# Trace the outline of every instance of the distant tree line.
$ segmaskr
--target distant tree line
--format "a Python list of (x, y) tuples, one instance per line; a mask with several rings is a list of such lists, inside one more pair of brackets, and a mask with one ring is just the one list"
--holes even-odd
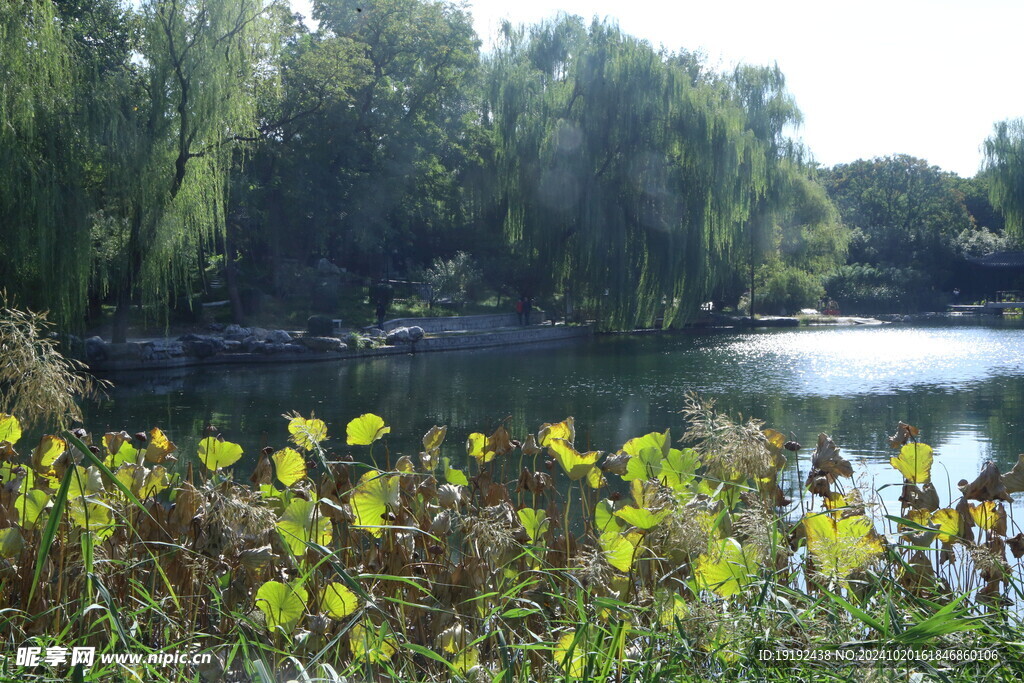
[(478, 288), (572, 304), (609, 328), (684, 323), (708, 300), (735, 307), (742, 297), (760, 313), (811, 306), (830, 295), (867, 308), (927, 307), (952, 281), (958, 258), (1012, 246), (1024, 213), (1020, 124), (1002, 123), (989, 141), (986, 170), (966, 180), (910, 157), (896, 156), (819, 169), (790, 137), (801, 117), (777, 67), (741, 66), (726, 74), (711, 70), (699, 54), (654, 48), (607, 23), (563, 15), (527, 28), (505, 25), (494, 49), (484, 52), (466, 10), (456, 3), (421, 0), (313, 0), (317, 30), (308, 29), (283, 0), (146, 0), (134, 6), (114, 0), (0, 0), (0, 245), (0, 281), (21, 304), (48, 309), (67, 328), (82, 328), (106, 306), (114, 311), (115, 337), (125, 335), (129, 312), (140, 305), (153, 316), (184, 308), (207, 284), (212, 264), (239, 316), (245, 288), (281, 295), (287, 264), (313, 265), (321, 259), (365, 278), (421, 273), (463, 262)]

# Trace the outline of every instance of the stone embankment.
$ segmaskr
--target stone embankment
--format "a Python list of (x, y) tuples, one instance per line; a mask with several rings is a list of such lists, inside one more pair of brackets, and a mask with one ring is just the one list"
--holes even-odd
[(113, 372), (213, 365), (306, 362), (517, 345), (585, 337), (593, 332), (587, 326), (516, 326), (516, 316), (498, 315), (393, 320), (384, 322), (384, 330), (369, 327), (362, 333), (350, 333), (345, 340), (335, 337), (231, 325), (202, 334), (187, 334), (174, 339), (160, 338), (139, 340), (117, 344), (107, 342), (98, 336), (84, 340), (85, 359), (91, 369), (98, 372)]

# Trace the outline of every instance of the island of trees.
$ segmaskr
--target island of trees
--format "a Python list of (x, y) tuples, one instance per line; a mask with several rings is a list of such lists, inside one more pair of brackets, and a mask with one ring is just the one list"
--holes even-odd
[(530, 296), (548, 308), (575, 307), (607, 328), (685, 324), (706, 301), (742, 311), (753, 300), (757, 312), (792, 311), (831, 299), (850, 312), (916, 311), (942, 307), (962, 282), (966, 258), (1014, 249), (1024, 213), (1024, 128), (1019, 120), (995, 124), (979, 175), (967, 179), (903, 154), (821, 168), (791, 136), (802, 118), (778, 67), (744, 65), (725, 73), (712, 69), (699, 53), (658, 49), (606, 23), (562, 15), (532, 26), (504, 26), (493, 48), (484, 49), (464, 7), (426, 0), (313, 0), (314, 31), (283, 2), (259, 0), (28, 0), (0, 2), (0, 281), (17, 304), (47, 311), (69, 331), (109, 321), (116, 341), (134, 316), (159, 321), (194, 314), (204, 300), (225, 299), (237, 321), (272, 302), (300, 317), (314, 311), (334, 312), (381, 279), (441, 282), (435, 296), (454, 300)]

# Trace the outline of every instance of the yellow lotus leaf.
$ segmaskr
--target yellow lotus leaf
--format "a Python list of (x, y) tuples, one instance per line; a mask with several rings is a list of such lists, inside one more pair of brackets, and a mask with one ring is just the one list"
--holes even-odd
[(933, 461), (933, 449), (925, 444), (911, 442), (902, 446), (899, 457), (889, 459), (891, 465), (903, 474), (905, 479), (916, 484), (922, 484), (930, 481), (930, 473)]
[(478, 463), (482, 465), (494, 459), (495, 455), (494, 451), (488, 452), (486, 448), (487, 442), (487, 437), (482, 433), (471, 433), (467, 439), (466, 447), (468, 455), (477, 459)]
[(211, 437), (207, 437), (200, 441), (198, 452), (199, 459), (211, 472), (232, 465), (240, 459), (243, 453), (242, 447), (235, 443), (224, 441)]
[(663, 433), (653, 432), (641, 437), (636, 437), (626, 442), (622, 447), (622, 451), (632, 456), (638, 456), (644, 451), (650, 449), (654, 449), (660, 457), (667, 455), (670, 445), (670, 431), (667, 430)]
[(0, 529), (0, 557), (7, 559), (11, 559), (17, 557), (21, 552), (24, 546), (24, 540), (19, 529), (15, 527), (9, 527), (4, 529)]
[(395, 509), (400, 505), (400, 476), (386, 475), (375, 470), (370, 470), (363, 475), (350, 497), (350, 505), (355, 521), (352, 528), (358, 528), (378, 538), (383, 534), (382, 526), (388, 523), (385, 517), (389, 507)]
[(40, 441), (33, 453), (32, 462), (32, 466), (35, 471), (41, 474), (49, 473), (54, 463), (67, 449), (67, 443), (62, 439), (53, 435), (46, 435)]
[(630, 525), (639, 529), (648, 530), (660, 523), (671, 512), (667, 508), (656, 512), (643, 508), (638, 508), (631, 506), (626, 506), (621, 509), (614, 512), (615, 515)]
[(50, 500), (50, 496), (38, 489), (34, 489), (21, 494), (15, 501), (14, 506), (18, 516), (18, 523), (23, 528), (33, 528), (40, 523), (42, 514)]
[(255, 597), (255, 604), (264, 613), (267, 628), (272, 631), (280, 629), (287, 633), (291, 633), (305, 612), (309, 592), (301, 586), (282, 583), (278, 581), (266, 581), (258, 590)]
[(101, 540), (113, 535), (114, 527), (111, 510), (106, 504), (82, 498), (77, 498), (68, 502), (67, 508), (70, 518), (77, 527), (94, 533), (97, 538)]
[(523, 508), (517, 511), (517, 515), (524, 528), (529, 536), (531, 542), (536, 543), (539, 537), (543, 535), (549, 526), (549, 521), (546, 517), (546, 512), (542, 509)]
[(166, 469), (162, 465), (157, 465), (147, 472), (142, 483), (139, 490), (138, 497), (144, 500), (157, 495), (168, 487), (168, 477)]
[(415, 466), (412, 460), (409, 456), (405, 455), (400, 457), (396, 462), (394, 468), (396, 471), (404, 474), (411, 474), (415, 473)]
[(754, 580), (758, 572), (759, 560), (755, 552), (746, 550), (735, 538), (730, 537), (711, 542), (708, 552), (699, 557), (693, 571), (698, 589), (711, 590), (723, 597), (728, 597), (740, 591), (742, 587)]
[(288, 429), (291, 441), (304, 450), (311, 451), (317, 448), (320, 443), (327, 439), (327, 426), (323, 421), (312, 416), (308, 419), (298, 415), (286, 416), (289, 420)]
[(627, 574), (633, 566), (637, 548), (642, 539), (641, 533), (633, 532), (628, 534), (616, 533), (606, 533), (599, 538), (605, 558), (611, 566)]
[(166, 457), (177, 450), (176, 445), (167, 438), (163, 431), (158, 428), (153, 428), (149, 434), (145, 455), (145, 460), (150, 463), (157, 464), (163, 463)]
[(349, 630), (349, 643), (352, 654), (355, 659), (365, 658), (374, 663), (382, 663), (391, 659), (398, 649), (396, 640), (388, 631), (386, 625), (382, 624), (378, 627), (371, 626), (367, 628), (362, 624), (357, 624)]
[(346, 428), (348, 445), (370, 445), (390, 432), (391, 428), (387, 426), (382, 418), (372, 413), (366, 413), (349, 422)]
[(122, 465), (114, 472), (115, 478), (131, 491), (134, 495), (138, 496), (145, 477), (148, 472), (144, 466), (132, 463)]
[(556, 662), (570, 678), (579, 678), (583, 676), (587, 658), (586, 647), (586, 642), (584, 638), (577, 638), (577, 632), (573, 631), (562, 636), (557, 642), (554, 649), (554, 657)]
[(320, 603), (322, 608), (329, 617), (340, 620), (345, 618), (354, 612), (359, 607), (359, 600), (355, 593), (343, 583), (337, 582), (330, 582), (321, 590)]
[(116, 469), (122, 465), (136, 462), (138, 457), (138, 450), (132, 445), (131, 438), (126, 432), (111, 432), (104, 435), (102, 439), (108, 454), (103, 463), (110, 469)]
[(428, 452), (438, 449), (442, 444), (445, 438), (447, 430), (447, 426), (443, 426), (439, 427), (435, 425), (425, 434), (422, 440), (424, 450)]
[(663, 627), (674, 628), (677, 619), (682, 620), (686, 618), (690, 613), (690, 608), (688, 603), (682, 596), (677, 593), (670, 593), (667, 597), (663, 596), (658, 596), (662, 599), (658, 601), (659, 612), (658, 621)]
[(1005, 511), (1001, 504), (991, 501), (987, 501), (974, 505), (970, 505), (970, 513), (976, 525), (982, 529), (988, 531), (998, 530), (1001, 524), (1005, 527)]
[(22, 432), (19, 420), (15, 416), (3, 413), (0, 413), (0, 441), (6, 441), (13, 445), (21, 438)]
[(822, 574), (833, 578), (844, 579), (854, 571), (862, 567), (881, 554), (883, 550), (879, 539), (870, 520), (860, 514), (837, 520), (829, 514), (806, 515), (803, 519), (808, 549), (816, 563), (818, 571)]
[(831, 511), (848, 507), (850, 505), (850, 501), (848, 497), (837, 492), (831, 492), (831, 491), (824, 496), (823, 497), (823, 501), (826, 508)]
[(449, 483), (458, 486), (469, 486), (469, 480), (463, 471), (450, 467), (450, 459), (446, 457), (442, 459), (444, 479)]
[(951, 508), (945, 508), (934, 511), (931, 516), (931, 522), (938, 525), (938, 537), (942, 543), (951, 543), (961, 532), (961, 519), (959, 513), (955, 510)]
[(613, 508), (611, 504), (607, 499), (599, 500), (595, 508), (595, 530), (598, 536), (602, 537), (607, 534), (618, 535), (622, 530), (622, 526), (618, 518), (614, 516)]
[(548, 449), (552, 456), (557, 460), (571, 480), (576, 481), (586, 477), (588, 482), (593, 488), (597, 488), (601, 485), (603, 478), (599, 469), (595, 465), (601, 454), (598, 450), (585, 453), (580, 453), (566, 440), (552, 437), (548, 442)]
[(541, 447), (546, 447), (550, 445), (550, 441), (554, 439), (560, 439), (572, 444), (575, 438), (574, 417), (568, 417), (564, 421), (557, 423), (544, 423), (539, 431), (537, 440)]
[[(926, 509), (921, 509), (917, 510), (911, 510), (903, 516), (908, 520), (923, 527), (927, 527), (931, 522), (931, 512)], [(915, 534), (920, 530), (914, 529), (911, 529)]]
[(305, 554), (307, 547), (307, 543), (316, 543), (320, 545), (326, 545), (330, 543), (332, 536), (330, 519), (320, 513), (316, 502), (295, 498), (290, 503), (283, 513), (277, 524), (277, 528), (288, 545), (293, 555), (298, 556)]
[(275, 467), (275, 473), (278, 479), (284, 486), (289, 487), (306, 477), (307, 473), (307, 469), (305, 460), (301, 454), (295, 450), (287, 447), (274, 453), (271, 457)]
[(473, 647), (469, 647), (456, 654), (452, 661), (452, 666), (464, 676), (469, 670), (478, 665), (480, 657), (478, 648)]

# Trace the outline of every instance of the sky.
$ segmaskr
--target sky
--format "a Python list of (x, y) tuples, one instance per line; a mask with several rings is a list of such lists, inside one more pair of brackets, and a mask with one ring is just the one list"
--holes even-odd
[[(486, 49), (502, 18), (531, 25), (560, 11), (615, 21), (623, 31), (670, 50), (702, 51), (718, 69), (731, 69), (736, 63), (779, 65), (805, 120), (794, 136), (802, 139), (817, 162), (827, 166), (878, 156), (908, 154), (963, 176), (974, 176), (982, 161), (981, 146), (997, 121), (1024, 116), (1024, 89), (1019, 84), (1018, 70), (1024, 65), (1024, 41), (1018, 36), (1024, 21), (1024, 3), (1019, 0), (866, 0), (838, 2), (823, 0), (629, 0), (471, 0), (467, 4)], [(295, 10), (308, 15), (309, 0), (291, 0)]]

